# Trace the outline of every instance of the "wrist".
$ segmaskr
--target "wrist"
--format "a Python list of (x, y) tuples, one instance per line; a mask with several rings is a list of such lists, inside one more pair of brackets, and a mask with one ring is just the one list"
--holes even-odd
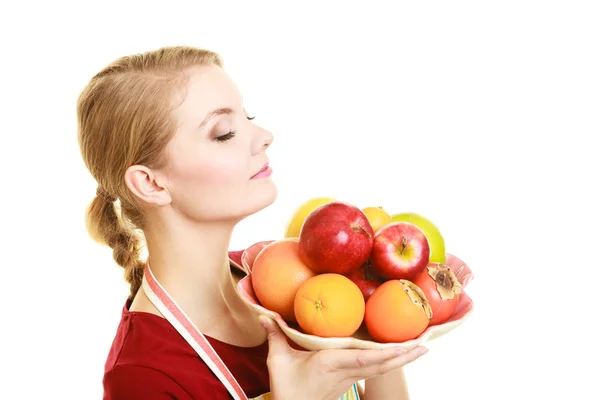
[(364, 381), (364, 400), (370, 400), (387, 399), (408, 400), (409, 398), (408, 388), (406, 382), (403, 368), (399, 368), (385, 374), (373, 377)]

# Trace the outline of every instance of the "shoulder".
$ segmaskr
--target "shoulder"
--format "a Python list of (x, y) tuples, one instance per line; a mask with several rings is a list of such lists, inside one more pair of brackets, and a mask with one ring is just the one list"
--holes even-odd
[(105, 372), (103, 382), (104, 400), (139, 400), (154, 399), (158, 400), (169, 399), (191, 400), (208, 396), (212, 399), (217, 400), (229, 399), (228, 392), (218, 380), (209, 374), (198, 374), (192, 377), (183, 377), (170, 374), (168, 370), (160, 370), (147, 366), (128, 364), (120, 364)]
[(164, 357), (169, 357), (175, 354), (191, 356), (194, 354), (177, 332), (164, 318), (145, 312), (135, 312), (129, 311), (130, 301), (128, 301), (123, 308), (121, 318), (105, 366), (106, 372), (120, 365), (133, 365), (144, 366), (161, 370), (155, 367), (164, 362)]
[(105, 373), (103, 382), (104, 390), (104, 400), (111, 400), (128, 399), (132, 400), (143, 399), (170, 399), (174, 398), (181, 399), (191, 399), (192, 397), (176, 382), (166, 374), (162, 372), (149, 367), (129, 364), (116, 366)]
[[(169, 393), (182, 393), (174, 398), (201, 398), (210, 394), (211, 399), (228, 399), (228, 394), (225, 388), (194, 350), (167, 320), (156, 315), (142, 312), (132, 312), (128, 310), (129, 302), (123, 309), (122, 316), (105, 366), (104, 385), (107, 395), (106, 399), (132, 398), (134, 400), (138, 397), (120, 397), (122, 393)], [(211, 344), (245, 390), (251, 394), (268, 388), (268, 371), (266, 367), (266, 358), (268, 349), (265, 345), (254, 348), (238, 348), (207, 337)], [(156, 398), (150, 396), (144, 398)]]
[[(163, 318), (150, 313), (129, 311), (129, 301), (123, 309), (121, 319), (108, 356), (106, 361), (103, 382), (105, 393), (105, 399), (136, 398), (155, 398), (146, 394), (167, 395), (179, 394), (174, 398), (195, 398), (202, 389), (210, 393), (215, 393), (215, 399), (219, 399), (217, 391), (223, 391), (222, 386), (195, 352), (171, 325)], [(139, 397), (129, 397), (129, 393), (136, 393)]]

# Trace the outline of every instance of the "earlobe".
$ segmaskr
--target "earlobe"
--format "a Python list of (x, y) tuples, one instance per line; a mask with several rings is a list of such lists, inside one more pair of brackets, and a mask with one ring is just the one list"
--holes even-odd
[(152, 170), (144, 166), (139, 165), (135, 165), (128, 168), (124, 177), (126, 185), (133, 194), (145, 203), (158, 206), (165, 205), (171, 202), (171, 197), (167, 188), (161, 185), (157, 182), (156, 175)]

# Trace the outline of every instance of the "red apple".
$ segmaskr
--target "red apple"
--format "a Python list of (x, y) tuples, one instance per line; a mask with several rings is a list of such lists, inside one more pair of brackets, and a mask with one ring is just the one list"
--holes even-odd
[(338, 273), (344, 275), (357, 269), (366, 262), (370, 255), (373, 246), (374, 232), (365, 214), (355, 206), (344, 202), (334, 201), (321, 206), (312, 211), (307, 217), (301, 229), (299, 239), (299, 254), (303, 261), (314, 271), (318, 273)]
[(372, 267), (368, 261), (357, 269), (345, 275), (358, 286), (361, 291), (366, 302), (368, 299), (378, 286), (380, 286), (384, 281), (373, 272)]
[(430, 250), (429, 243), (423, 231), (415, 225), (407, 222), (393, 222), (381, 228), (375, 236), (371, 258), (372, 265), (375, 272), (382, 277), (388, 280), (393, 279), (401, 279), (412, 280), (429, 264)]

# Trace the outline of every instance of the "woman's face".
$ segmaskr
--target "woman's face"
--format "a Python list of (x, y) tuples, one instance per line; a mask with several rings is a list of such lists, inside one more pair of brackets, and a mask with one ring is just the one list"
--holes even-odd
[(242, 97), (234, 83), (219, 66), (201, 66), (192, 70), (184, 91), (177, 99), (178, 103), (173, 115), (177, 124), (176, 134), (166, 149), (168, 162), (164, 170), (166, 185), (171, 198), (171, 206), (179, 213), (191, 219), (201, 221), (226, 221), (239, 220), (264, 208), (273, 202), (277, 194), (276, 188), (269, 176), (267, 150), (273, 139), (272, 134), (252, 122), (243, 107)]

